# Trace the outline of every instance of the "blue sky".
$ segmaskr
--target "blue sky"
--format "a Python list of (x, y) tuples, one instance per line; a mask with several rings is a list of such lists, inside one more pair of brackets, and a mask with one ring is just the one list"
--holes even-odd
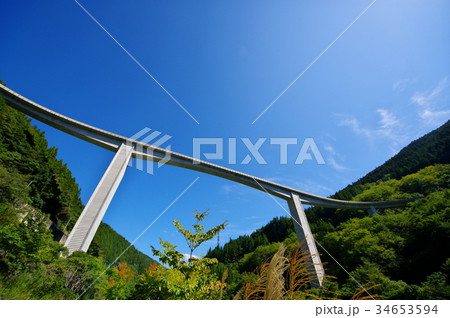
[[(83, 11), (75, 1), (3, 1), (0, 12), (0, 76), (11, 89), (51, 109), (94, 126), (130, 137), (146, 126), (172, 136), (170, 143), (172, 150), (192, 156), (192, 139), (196, 137), (225, 138), (238, 138), (238, 164), (230, 165), (226, 159), (212, 162), (319, 195), (330, 195), (377, 167), (413, 140), (438, 127), (450, 118), (450, 39), (449, 2), (443, 0), (349, 1), (159, 1), (79, 1), (130, 54), (197, 120), (199, 125)], [(211, 176), (165, 165), (151, 175), (133, 168), (129, 168), (103, 220), (131, 242), (166, 209), (168, 205), (198, 177), (197, 181), (136, 243), (137, 248), (151, 255), (149, 244), (158, 245), (158, 236), (178, 245), (183, 252), (188, 252), (183, 239), (174, 229), (172, 221), (176, 218), (186, 225), (193, 223), (192, 210), (210, 208), (212, 213), (205, 225), (214, 225), (228, 219), (229, 226), (221, 236), (221, 243), (261, 227), (274, 217), (287, 214), (265, 193)], [(50, 144), (59, 148), (58, 157), (67, 163), (82, 190), (82, 200), (86, 203), (114, 154), (33, 120), (33, 124), (45, 131)], [(266, 142), (260, 149), (268, 164), (258, 166), (254, 159), (247, 165), (239, 164), (248, 153), (239, 138), (248, 138), (254, 143), (258, 138), (297, 137), (300, 144), (289, 146), (288, 165), (279, 165), (279, 147)], [(301, 165), (293, 164), (305, 138), (313, 138), (325, 160), (325, 166), (308, 159)], [(304, 73), (262, 116), (257, 117), (306, 69)], [(197, 255), (218, 244), (215, 240), (198, 249)]]

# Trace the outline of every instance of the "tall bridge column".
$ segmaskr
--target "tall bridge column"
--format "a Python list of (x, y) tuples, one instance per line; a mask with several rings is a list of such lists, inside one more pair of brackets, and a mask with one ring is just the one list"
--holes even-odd
[(301, 250), (308, 253), (310, 256), (306, 263), (308, 269), (308, 273), (312, 287), (315, 288), (322, 286), (324, 275), (324, 271), (316, 245), (300, 199), (298, 195), (294, 193), (291, 193), (291, 198), (288, 202), (291, 216), (294, 220), (294, 225), (298, 240), (301, 244)]
[(86, 252), (88, 249), (106, 211), (122, 179), (132, 155), (133, 147), (126, 144), (122, 144), (117, 151), (114, 157), (84, 209), (71, 232), (65, 244), (68, 249), (70, 254), (77, 250)]

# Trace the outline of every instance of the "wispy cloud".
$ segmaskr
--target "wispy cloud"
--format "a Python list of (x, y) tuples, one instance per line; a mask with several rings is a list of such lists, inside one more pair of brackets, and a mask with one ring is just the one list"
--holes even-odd
[(324, 148), (326, 151), (332, 155), (336, 155), (336, 151), (334, 149), (331, 145), (325, 145)]
[(336, 170), (340, 172), (346, 170), (348, 168), (336, 162), (336, 160), (332, 157), (329, 158), (327, 158), (327, 163), (331, 166)]
[(448, 77), (444, 77), (438, 84), (430, 93), (430, 91), (420, 92), (416, 92), (411, 98), (411, 102), (419, 106), (426, 107), (431, 107), (434, 102), (436, 97), (443, 91), (448, 87)]
[[(190, 258), (190, 254), (186, 253), (183, 253), (183, 260), (187, 262), (188, 262)], [(197, 259), (199, 259), (199, 257), (195, 255), (192, 255), (192, 258)]]
[[(436, 127), (442, 124), (450, 118), (450, 109), (449, 105), (450, 95), (450, 82), (448, 77), (445, 77), (433, 88), (426, 91), (417, 91), (412, 94), (405, 104), (411, 104), (415, 106), (415, 112), (404, 112), (400, 118), (391, 110), (384, 108), (379, 108), (375, 110), (379, 117), (376, 123), (367, 123), (363, 122), (351, 115), (337, 114), (340, 118), (339, 122), (339, 126), (348, 127), (356, 134), (365, 137), (368, 142), (372, 142), (383, 143), (383, 147), (389, 149), (392, 155), (399, 151), (408, 142), (417, 137), (418, 131), (418, 127), (431, 126)], [(410, 85), (417, 82), (417, 79), (403, 79), (394, 83), (392, 88), (397, 91), (403, 91)], [(338, 161), (328, 160), (328, 163), (333, 166)], [(339, 163), (335, 168), (339, 169)]]
[(417, 82), (417, 79), (415, 78), (407, 78), (405, 79), (400, 79), (393, 83), (392, 88), (394, 91), (399, 92), (403, 92), (408, 86)]
[(355, 118), (350, 118), (348, 117), (343, 119), (339, 122), (339, 126), (345, 126), (351, 128), (355, 133), (367, 136), (367, 137), (371, 137), (373, 135), (369, 129), (361, 128), (360, 125), (359, 121)]
[(400, 122), (394, 114), (385, 109), (377, 109), (377, 113), (382, 117), (379, 121), (379, 127), (375, 133), (381, 136), (384, 136), (393, 140), (398, 140), (403, 138), (399, 134), (398, 129), (402, 126)]
[(401, 127), (401, 123), (394, 114), (389, 111), (385, 109), (377, 109), (376, 111), (381, 117), (378, 123), (378, 128), (372, 129), (366, 128), (362, 128), (359, 122), (356, 118), (347, 116), (339, 122), (339, 126), (346, 126), (352, 129), (355, 133), (363, 135), (369, 137), (373, 138), (380, 137), (388, 137), (392, 139), (397, 139), (396, 130), (397, 128)]
[(380, 122), (381, 128), (386, 130), (399, 125), (400, 124), (397, 118), (391, 113), (388, 110), (384, 109), (377, 109), (377, 112), (380, 114), (381, 118)]
[(440, 81), (434, 89), (427, 91), (415, 92), (411, 98), (411, 103), (417, 107), (417, 114), (423, 121), (426, 125), (433, 126), (440, 125), (449, 118), (450, 114), (450, 109), (443, 109), (442, 104), (446, 99), (442, 97), (443, 92), (447, 91), (449, 84), (448, 77), (445, 77)]
[(358, 135), (363, 135), (371, 141), (380, 140), (384, 140), (389, 142), (388, 146), (392, 153), (397, 152), (400, 145), (403, 144), (408, 137), (406, 133), (404, 133), (403, 125), (393, 113), (386, 109), (380, 109), (382, 108), (376, 110), (380, 117), (376, 128), (362, 128), (359, 120), (353, 117), (343, 115), (339, 115), (344, 118), (339, 122), (339, 125), (348, 127)]
[(427, 125), (439, 125), (443, 123), (445, 121), (449, 119), (450, 115), (450, 110), (437, 111), (433, 111), (429, 109), (425, 109), (419, 113), (420, 117), (424, 120)]
[(336, 161), (336, 157), (340, 157), (342, 160), (342, 158), (332, 146), (328, 144), (327, 143), (324, 147), (324, 148), (327, 153), (326, 158), (326, 163), (330, 165), (331, 167), (340, 172), (345, 170), (348, 168), (340, 164)]

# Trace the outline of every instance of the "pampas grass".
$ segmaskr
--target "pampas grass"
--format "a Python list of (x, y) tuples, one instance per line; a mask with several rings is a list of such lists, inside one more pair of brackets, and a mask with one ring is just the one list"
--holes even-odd
[[(323, 285), (319, 288), (311, 288), (311, 280), (309, 273), (313, 270), (315, 264), (311, 261), (312, 255), (305, 251), (301, 251), (301, 243), (286, 256), (286, 247), (280, 243), (280, 247), (273, 257), (260, 266), (253, 274), (247, 275), (245, 283), (233, 299), (252, 300), (278, 300), (287, 299), (291, 300), (314, 299), (318, 300), (331, 299), (340, 299), (340, 294), (329, 289), (334, 285), (335, 276), (325, 275), (323, 279)], [(370, 287), (358, 289), (352, 297), (351, 300), (380, 299), (379, 295), (366, 296), (365, 292), (378, 286), (378, 284)]]

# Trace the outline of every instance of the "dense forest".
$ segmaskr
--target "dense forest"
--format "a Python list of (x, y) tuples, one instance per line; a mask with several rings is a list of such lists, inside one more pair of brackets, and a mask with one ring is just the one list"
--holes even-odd
[[(104, 263), (108, 265), (115, 261), (118, 256), (127, 248), (130, 246), (130, 242), (128, 241), (115, 231), (107, 224), (101, 223), (96, 233), (87, 254), (103, 257)], [(132, 246), (117, 260), (118, 263), (125, 262), (130, 265), (135, 270), (139, 273), (142, 273), (150, 265), (156, 261), (144, 254)]]
[[(31, 126), (26, 116), (10, 108), (0, 98), (0, 299), (373, 299), (450, 299), (450, 221), (450, 122), (410, 144), (384, 164), (332, 196), (339, 199), (366, 201), (422, 197), (403, 208), (381, 209), (374, 216), (368, 216), (366, 211), (340, 209), (310, 208), (306, 211), (315, 239), (322, 244), (319, 250), (326, 272), (326, 282), (321, 288), (311, 289), (306, 261), (310, 256), (300, 250), (291, 219), (283, 217), (276, 218), (250, 235), (242, 236), (210, 250), (204, 258), (186, 258), (169, 242), (161, 241), (162, 251), (152, 247), (153, 254), (161, 264), (155, 262), (132, 247), (112, 266), (107, 268), (130, 243), (105, 224), (101, 225), (88, 252), (76, 252), (68, 257), (67, 249), (57, 242), (57, 232), (70, 231), (83, 208), (79, 195), (80, 190), (66, 165), (57, 158), (57, 149), (48, 146), (44, 133)], [(193, 226), (186, 228), (175, 219), (174, 226), (184, 238), (193, 256), (196, 248), (216, 235), (228, 225), (223, 223), (209, 229), (203, 228), (202, 221), (211, 213), (194, 211)], [(329, 251), (344, 266), (346, 271), (330, 257)]]

